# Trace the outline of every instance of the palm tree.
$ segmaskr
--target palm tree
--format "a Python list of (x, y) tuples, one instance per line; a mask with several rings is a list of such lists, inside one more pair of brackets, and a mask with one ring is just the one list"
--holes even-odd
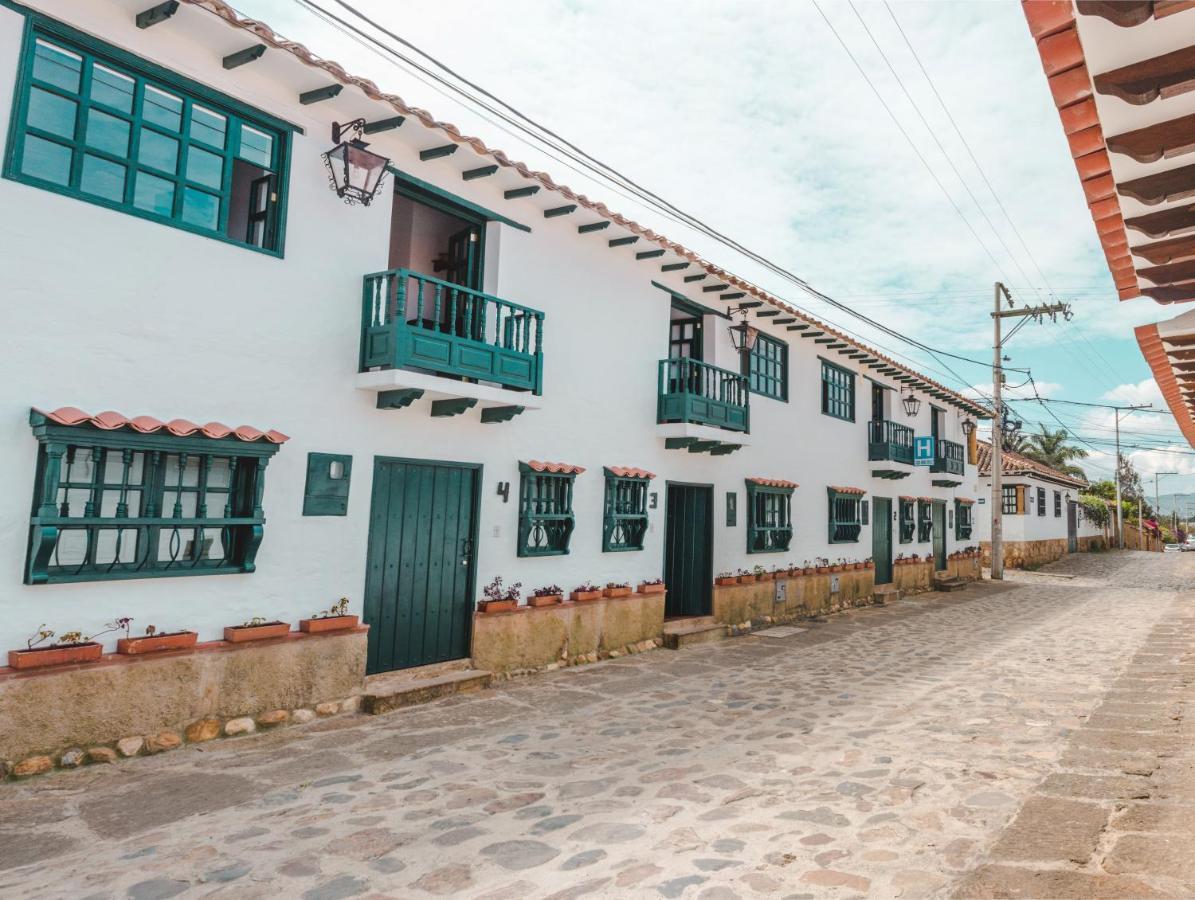
[(1076, 459), (1086, 458), (1088, 454), (1087, 450), (1067, 444), (1069, 433), (1064, 429), (1052, 430), (1043, 424), (1039, 424), (1040, 433), (1029, 436), (1022, 454), (1067, 475), (1085, 477), (1084, 471), (1071, 462)]
[(1005, 432), (1002, 437), (1001, 442), (1002, 449), (1024, 455), (1031, 445), (1028, 437), (1019, 431), (1013, 432)]

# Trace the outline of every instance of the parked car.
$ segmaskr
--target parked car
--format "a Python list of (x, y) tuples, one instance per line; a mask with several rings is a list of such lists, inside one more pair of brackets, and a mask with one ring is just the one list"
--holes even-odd
[(1166, 544), (1164, 547), (1164, 552), (1178, 552), (1184, 549), (1184, 545), (1176, 544)]

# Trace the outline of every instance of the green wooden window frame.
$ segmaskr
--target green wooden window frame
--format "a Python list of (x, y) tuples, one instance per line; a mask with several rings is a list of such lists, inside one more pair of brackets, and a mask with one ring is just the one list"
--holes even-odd
[(788, 551), (794, 532), (791, 511), (792, 488), (763, 485), (748, 481), (746, 485), (747, 491), (747, 550), (749, 554)]
[(855, 400), (856, 396), (855, 381), (855, 374), (828, 361), (822, 360), (821, 389), (821, 413), (846, 421), (855, 421)]
[(643, 551), (648, 525), (647, 499), (649, 478), (618, 476), (606, 468), (605, 473), (605, 490), (602, 552)]
[(1042, 517), (1046, 516), (1046, 489), (1039, 487), (1037, 489), (1037, 515)]
[(517, 556), (522, 557), (568, 555), (571, 535), (575, 527), (575, 517), (573, 509), (573, 492), (576, 473), (537, 472), (525, 463), (520, 463), (520, 501)]
[[(278, 257), (282, 255), (291, 132), (295, 128), (207, 88), (45, 17), (29, 14), (3, 172), (5, 178)], [(230, 221), (233, 207), (245, 209), (243, 220)]]
[(248, 442), (236, 438), (178, 437), (163, 433), (139, 434), (122, 429), (108, 430), (89, 425), (62, 426), (31, 410), (30, 425), (39, 444), (25, 580), (30, 585), (142, 578), (253, 572), (265, 522), (262, 504), (266, 464), (279, 446), (268, 441)]
[(1014, 515), (1018, 513), (1017, 492), (1017, 488), (1014, 484), (1013, 486), (1002, 486), (1002, 514), (1009, 515)]
[(750, 352), (742, 356), (742, 372), (747, 377), (750, 390), (754, 393), (787, 402), (788, 398), (788, 346), (784, 342), (759, 332), (756, 337), (756, 341)]
[(918, 499), (918, 543), (924, 543), (932, 540), (933, 523), (932, 514), (932, 504), (930, 501)]
[(862, 525), (862, 495), (838, 491), (828, 487), (829, 512), (828, 531), (829, 544), (859, 542)]
[(1062, 513), (1062, 495), (1060, 491), (1053, 491), (1054, 511), (1054, 517), (1061, 517)]
[(955, 500), (955, 536), (957, 540), (970, 540), (972, 533), (972, 526), (973, 522), (972, 513), (972, 504)]
[(915, 501), (901, 499), (899, 503), (898, 527), (899, 535), (898, 543), (912, 543), (916, 529)]

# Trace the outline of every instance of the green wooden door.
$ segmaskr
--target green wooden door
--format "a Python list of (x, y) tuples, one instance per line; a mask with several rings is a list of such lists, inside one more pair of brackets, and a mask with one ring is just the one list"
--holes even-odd
[(364, 621), (370, 625), (367, 670), (370, 674), (468, 657), (470, 650), (473, 583), (473, 549), (479, 467), (459, 464), (375, 458), (364, 604)]
[(668, 483), (667, 487), (664, 577), (667, 588), (665, 616), (708, 616), (712, 611), (713, 486)]
[(872, 539), (873, 545), (872, 554), (875, 566), (874, 571), (874, 580), (876, 584), (888, 584), (892, 582), (892, 502), (890, 498), (873, 497)]
[(947, 569), (946, 548), (946, 509), (944, 501), (934, 500), (932, 504), (932, 537), (935, 566), (935, 571), (941, 571)]

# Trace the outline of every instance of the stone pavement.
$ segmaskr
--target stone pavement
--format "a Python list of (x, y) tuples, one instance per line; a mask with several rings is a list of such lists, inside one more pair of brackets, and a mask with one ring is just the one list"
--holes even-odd
[(1195, 596), (1181, 593), (1195, 573), (1195, 558), (1182, 554), (1113, 553), (1071, 557), (1047, 571), (1076, 573), (1073, 581), (1015, 572), (1011, 580), (834, 616), (786, 638), (749, 636), (678, 652), (663, 650), (501, 684), (496, 688), (377, 718), (351, 717), (185, 749), (116, 766), (95, 766), (0, 788), (0, 897), (13, 898), (301, 897), (676, 898), (1003, 896), (1189, 896), (1195, 893), (1195, 757), (1184, 709), (1191, 698)]

